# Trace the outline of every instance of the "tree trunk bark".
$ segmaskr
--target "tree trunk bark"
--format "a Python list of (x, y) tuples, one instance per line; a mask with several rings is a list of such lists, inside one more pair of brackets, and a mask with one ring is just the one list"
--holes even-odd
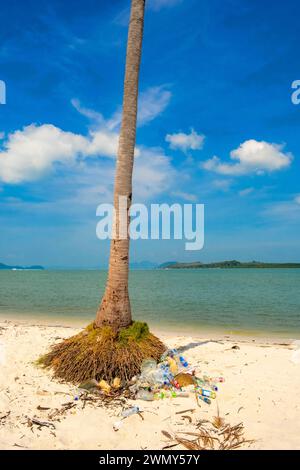
[[(129, 210), (132, 198), (132, 177), (136, 136), (136, 130), (139, 74), (141, 56), (144, 20), (145, 0), (131, 0), (131, 9), (127, 47), (124, 88), (122, 121), (118, 149), (114, 194), (115, 220), (115, 233), (110, 246), (110, 256), (108, 277), (105, 292), (98, 310), (95, 323), (98, 328), (107, 324), (115, 330), (129, 326), (132, 321), (128, 285), (129, 257), (129, 236), (128, 232), (129, 222)], [(122, 238), (120, 233), (120, 209), (119, 204), (121, 195), (127, 199), (127, 214), (125, 223), (126, 237)]]

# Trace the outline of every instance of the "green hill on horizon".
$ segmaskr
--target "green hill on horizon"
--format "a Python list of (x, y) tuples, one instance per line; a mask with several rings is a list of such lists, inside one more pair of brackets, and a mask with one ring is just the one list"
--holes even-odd
[(37, 265), (29, 266), (12, 266), (4, 264), (5, 263), (0, 263), (0, 270), (42, 270), (46, 269), (42, 266)]
[(186, 263), (188, 262), (176, 262), (164, 263), (158, 267), (161, 269), (192, 269), (215, 268), (223, 269), (242, 268), (300, 268), (300, 263), (268, 263), (256, 261), (245, 262), (241, 262), (236, 260), (230, 260), (228, 261), (224, 261), (208, 263), (196, 262)]

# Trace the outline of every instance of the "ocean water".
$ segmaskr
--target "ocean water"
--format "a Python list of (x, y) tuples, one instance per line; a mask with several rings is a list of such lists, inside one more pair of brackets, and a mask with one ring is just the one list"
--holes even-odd
[[(130, 275), (130, 292), (134, 319), (146, 320), (150, 326), (166, 331), (198, 332), (212, 330), (224, 333), (256, 335), (256, 334), (284, 336), (294, 338), (300, 338), (300, 269), (204, 269), (200, 270), (158, 270), (132, 271)], [(50, 319), (54, 322), (75, 323), (88, 323), (93, 319), (105, 285), (106, 271), (52, 271), (0, 271), (0, 318), (21, 318)]]

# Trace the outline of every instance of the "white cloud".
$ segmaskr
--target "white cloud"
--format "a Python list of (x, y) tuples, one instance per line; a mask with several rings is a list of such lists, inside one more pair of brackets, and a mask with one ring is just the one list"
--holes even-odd
[(111, 132), (107, 130), (103, 129), (98, 131), (91, 131), (87, 140), (86, 151), (86, 156), (96, 156), (98, 155), (110, 157), (116, 157), (117, 153), (118, 143), (118, 134), (114, 132)]
[(72, 166), (81, 160), (90, 157), (115, 157), (117, 152), (118, 140), (118, 134), (105, 129), (94, 131), (90, 131), (87, 136), (64, 131), (50, 124), (38, 125), (33, 124), (8, 135), (8, 139), (4, 142), (2, 151), (0, 151), (0, 180), (6, 183), (18, 184), (24, 182), (37, 180), (52, 171), (57, 164)]
[(201, 167), (207, 170), (226, 175), (232, 175), (236, 176), (248, 174), (261, 174), (268, 172), (278, 171), (288, 167), (292, 163), (292, 154), (283, 152), (284, 145), (272, 144), (262, 141), (257, 141), (252, 139), (244, 142), (236, 149), (230, 152), (230, 159), (237, 162), (235, 163), (224, 163), (216, 156), (202, 163)]
[(182, 2), (184, 0), (148, 0), (148, 5), (152, 10), (157, 11), (165, 7), (171, 7), (176, 5)]
[(186, 134), (182, 132), (171, 134), (167, 134), (165, 140), (170, 144), (170, 148), (175, 149), (179, 149), (185, 152), (188, 150), (198, 150), (203, 148), (205, 136), (198, 133), (192, 128), (190, 134)]
[(83, 152), (86, 146), (86, 139), (82, 136), (70, 132), (66, 132), (50, 124), (39, 126), (33, 124), (19, 131), (9, 134), (8, 139), (4, 142), (3, 149), (0, 153), (0, 179), (6, 183), (20, 183), (24, 181), (29, 181), (37, 179), (45, 175), (52, 167), (56, 163), (72, 164), (77, 155)]

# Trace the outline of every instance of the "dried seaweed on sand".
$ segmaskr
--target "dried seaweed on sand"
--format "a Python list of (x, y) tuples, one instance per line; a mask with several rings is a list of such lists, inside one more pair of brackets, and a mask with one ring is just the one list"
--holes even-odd
[(220, 418), (219, 411), (217, 415), (212, 421), (202, 420), (198, 422), (194, 431), (186, 431), (174, 433), (172, 435), (168, 432), (162, 431), (163, 435), (171, 442), (163, 448), (175, 447), (176, 445), (180, 445), (189, 450), (234, 450), (240, 448), (245, 445), (253, 443), (255, 441), (244, 438), (244, 427), (243, 422), (233, 426), (225, 422), (224, 418)]

